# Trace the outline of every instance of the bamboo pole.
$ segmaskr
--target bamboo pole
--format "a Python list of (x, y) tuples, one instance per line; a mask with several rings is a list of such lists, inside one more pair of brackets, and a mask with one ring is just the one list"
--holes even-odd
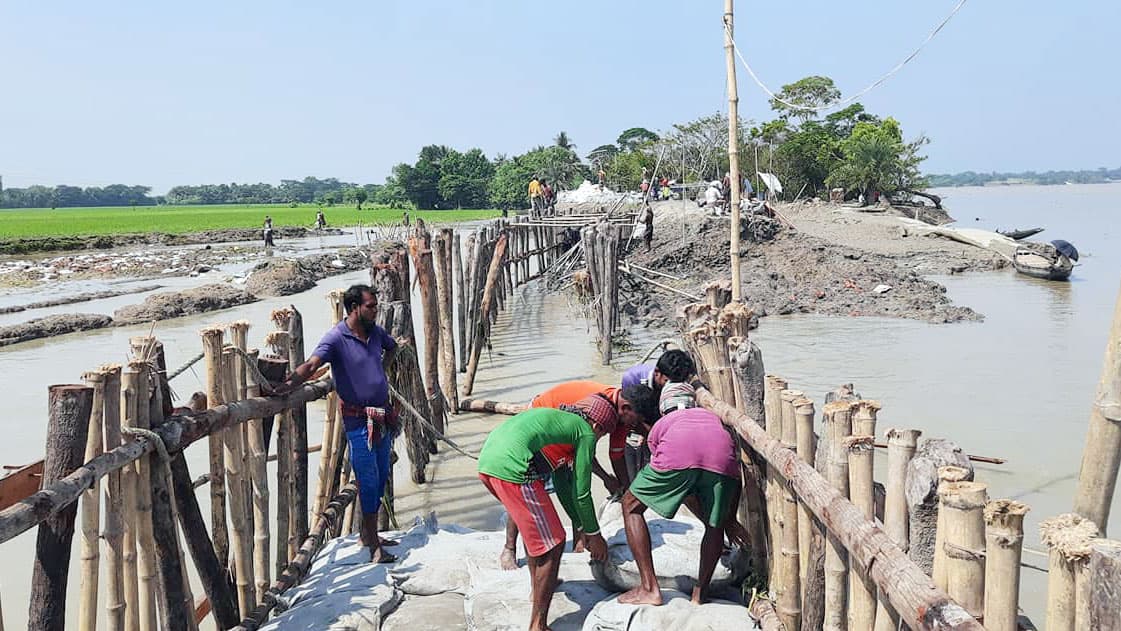
[[(436, 286), (437, 282), (433, 252), (434, 245), (423, 221), (418, 219), (414, 236), (410, 237), (408, 247), (415, 271), (420, 290), (425, 343), (423, 356), (425, 389), (429, 402), (429, 419), (437, 431), (442, 433), (444, 429), (445, 414), (440, 386), (441, 382), (441, 332), (439, 311), (440, 307)], [(429, 450), (435, 449), (435, 436), (429, 436)]]
[(1097, 538), (1092, 544), (1090, 563), (1090, 581), (1091, 585), (1090, 602), (1090, 628), (1100, 631), (1121, 631), (1121, 542)]
[(1107, 531), (1108, 518), (1115, 493), (1118, 471), (1121, 461), (1121, 293), (1119, 293), (1109, 334), (1101, 377), (1092, 407), (1074, 505), (1074, 512), (1097, 524), (1103, 534)]
[(465, 398), (460, 401), (459, 407), (460, 411), (484, 413), (508, 415), (514, 415), (522, 412), (528, 409), (528, 405), (523, 403), (515, 403), (496, 401), (481, 399)]
[(853, 436), (875, 436), (878, 412), (882, 407), (879, 401), (873, 400), (859, 400), (855, 402), (856, 407), (853, 413)]
[[(779, 559), (777, 570), (781, 588), (778, 594), (777, 605), (778, 615), (787, 629), (799, 629), (802, 623), (801, 612), (801, 594), (800, 559), (798, 544), (798, 504), (792, 488), (788, 482), (784, 480), (780, 482), (783, 493), (781, 500), (782, 510), (782, 536), (777, 555)], [(795, 448), (795, 426), (792, 418), (788, 428), (784, 423), (784, 446), (791, 450)]]
[(466, 369), (467, 359), (466, 290), (463, 265), (463, 257), (460, 234), (454, 232), (452, 247), (453, 272), (455, 285), (456, 307), (456, 320), (458, 336), (458, 356), (457, 369), (463, 373)]
[[(131, 464), (121, 471), (124, 527), (123, 550), (124, 611), (126, 631), (140, 631), (139, 613), (139, 585), (137, 559), (137, 492), (138, 480), (135, 465)], [(122, 372), (121, 407), (122, 419), (121, 428), (135, 427), (140, 387), (140, 372), (133, 364), (128, 363)], [(124, 439), (125, 443), (135, 442), (131, 439)]]
[[(277, 487), (276, 518), (276, 528), (277, 536), (275, 560), (275, 570), (277, 574), (281, 572), (293, 553), (290, 539), (291, 527), (291, 495), (293, 488), (291, 477), (292, 462), (291, 455), (291, 438), (292, 414), (287, 410), (283, 410), (276, 418)], [(269, 333), (266, 337), (266, 343), (271, 346), (274, 354), (281, 359), (287, 362), (289, 358), (289, 337), (286, 330), (278, 330)], [(286, 329), (287, 321), (278, 322), (277, 318), (285, 318), (283, 310), (273, 311), (273, 321), (280, 327)]]
[(944, 483), (968, 481), (973, 473), (966, 468), (949, 465), (938, 468), (938, 481), (937, 493), (939, 505), (936, 523), (935, 546), (932, 568), (932, 577), (935, 584), (941, 589), (947, 589), (946, 558), (945, 536), (946, 528), (944, 521), (945, 513), (941, 506), (941, 500)]
[(739, 163), (738, 116), (738, 90), (736, 76), (734, 45), (734, 0), (725, 0), (724, 20), (724, 43), (726, 62), (728, 101), (728, 121), (729, 128), (728, 151), (731, 193), (730, 197), (731, 207), (730, 242), (733, 301), (737, 302), (741, 300), (742, 287), (740, 265), (740, 208), (741, 188)]
[[(263, 594), (270, 581), (270, 535), (269, 494), (267, 470), (267, 451), (265, 447), (263, 429), (263, 419), (258, 417), (247, 421), (248, 468), (253, 512), (253, 571), (256, 593)], [(250, 371), (247, 377), (247, 398), (259, 397), (260, 385), (254, 372)], [(258, 351), (254, 349), (249, 354), (255, 363), (258, 358)]]
[[(911, 429), (887, 429), (888, 449), (887, 477), (885, 501), (884, 530), (890, 539), (905, 552), (909, 546), (908, 512), (905, 494), (905, 486), (907, 467), (915, 452), (920, 431)], [(897, 631), (901, 614), (891, 604), (890, 599), (881, 586), (878, 594), (875, 631)]]
[[(237, 428), (231, 428), (224, 432), (224, 448), (223, 457), (227, 481), (230, 528), (231, 552), (234, 565), (234, 575), (238, 593), (240, 614), (244, 616), (256, 605), (256, 599), (253, 566), (253, 533), (248, 523), (250, 513), (244, 488), (244, 454), (243, 433)], [(229, 403), (237, 400), (236, 366), (235, 361), (241, 361), (230, 348), (223, 351), (222, 375), (224, 388), (223, 393)]]
[[(813, 401), (807, 398), (801, 398), (794, 401), (795, 413), (796, 447), (798, 456), (806, 463), (812, 467), (814, 463), (816, 442), (813, 428), (815, 411)], [(804, 586), (808, 581), (807, 567), (810, 551), (810, 545), (813, 535), (813, 525), (810, 512), (801, 501), (799, 507), (798, 526), (800, 574)]]
[[(222, 567), (229, 567), (229, 536), (227, 527), (225, 502), (226, 494), (225, 468), (223, 460), (224, 437), (220, 434), (212, 434), (208, 439), (210, 475), (211, 527), (213, 547)], [(223, 329), (219, 327), (208, 327), (199, 331), (202, 341), (206, 371), (206, 391), (208, 406), (214, 408), (225, 403), (222, 392), (221, 357), (223, 345)]]
[[(767, 466), (765, 490), (769, 534), (767, 540), (770, 547), (768, 572), (773, 578), (777, 569), (777, 542), (780, 536), (780, 523), (781, 505), (778, 499), (780, 495), (778, 488), (779, 473), (772, 467)], [(769, 436), (780, 441), (783, 434), (783, 410), (781, 392), (787, 389), (787, 381), (775, 375), (765, 375), (764, 380), (764, 426)], [(800, 576), (805, 576), (805, 572), (800, 572)]]
[[(155, 536), (152, 519), (152, 493), (151, 480), (152, 458), (150, 454), (136, 460), (137, 483), (136, 504), (136, 536), (138, 591), (138, 610), (141, 631), (156, 631), (158, 622), (157, 585), (157, 562), (155, 554)], [(151, 362), (154, 355), (156, 342), (153, 337), (139, 336), (129, 339), (134, 359), (128, 363), (138, 371), (138, 392), (134, 427), (141, 430), (149, 430), (151, 415), (152, 375)]]
[[(124, 566), (124, 528), (122, 475), (119, 470), (108, 474), (105, 487), (105, 521), (103, 534), (106, 544), (106, 617), (109, 631), (125, 631)], [(112, 363), (100, 369), (104, 376), (104, 441), (107, 448), (111, 450), (121, 446), (121, 366)]]
[(440, 383), (444, 398), (451, 412), (458, 413), (458, 394), (456, 380), (456, 358), (454, 332), (453, 301), (451, 266), (452, 233), (451, 229), (443, 229), (438, 232), (434, 247), (436, 272), (441, 358)]
[[(66, 591), (77, 506), (69, 505), (41, 523), (37, 536), (27, 628), (32, 631), (62, 631), (65, 627)], [(49, 415), (42, 481), (44, 488), (70, 474), (81, 465), (85, 449), (93, 398), (93, 389), (83, 385), (54, 385), (49, 388)]]
[[(81, 568), (78, 627), (80, 631), (93, 631), (97, 628), (99, 583), (99, 527), (101, 507), (100, 502), (100, 484), (95, 482), (83, 495), (81, 501), (81, 545), (80, 556)], [(103, 430), (105, 399), (105, 372), (101, 369), (83, 374), (83, 381), (93, 389), (93, 393), (84, 461), (89, 461), (103, 453)]]
[[(330, 474), (334, 467), (334, 461), (342, 435), (342, 429), (338, 417), (338, 404), (337, 393), (332, 392), (327, 399), (323, 437), (321, 442), (322, 452), (319, 465), (316, 498), (313, 510), (313, 515), (318, 515), (323, 509), (328, 499), (333, 496), (334, 485)], [(344, 317), (342, 300), (344, 292), (339, 290), (329, 292), (327, 299), (331, 309), (331, 323), (335, 327)], [(258, 593), (264, 593), (259, 580)]]
[[(291, 488), (289, 502), (290, 521), (289, 532), (289, 546), (290, 554), (294, 555), (300, 544), (307, 536), (309, 529), (308, 506), (308, 445), (307, 408), (306, 403), (290, 407), (292, 421), (291, 428)], [(289, 370), (293, 371), (305, 361), (305, 354), (302, 316), (293, 304), (287, 308), (288, 315), (289, 351)]]
[(980, 616), (983, 612), (985, 569), (983, 551), (985, 545), (983, 511), (987, 501), (987, 484), (964, 481), (946, 483), (942, 495), (942, 507), (945, 511), (944, 524), (946, 528), (945, 542), (946, 560), (947, 594), (974, 616)]
[(1091, 543), (1098, 531), (1098, 525), (1076, 513), (1068, 513), (1044, 520), (1039, 526), (1041, 540), (1049, 549), (1048, 585), (1046, 619), (1046, 630), (1051, 631), (1075, 631), (1089, 628), (1089, 603), (1085, 593), (1080, 599), (1076, 585), (1076, 575), (1084, 571), (1091, 552)]
[[(825, 565), (825, 620), (824, 629), (831, 631), (843, 631), (847, 625), (847, 611), (848, 573), (847, 552), (841, 541), (831, 529), (826, 529)], [(851, 416), (854, 405), (849, 401), (835, 401), (825, 405), (823, 409), (829, 458), (828, 467), (828, 480), (843, 498), (849, 496), (849, 478), (848, 455), (844, 441), (852, 432)]]
[[(773, 482), (766, 485), (771, 495), (767, 503), (770, 516), (768, 522), (770, 529), (770, 567), (771, 583), (778, 587), (779, 607), (782, 607), (782, 590), (787, 584), (787, 577), (782, 575), (783, 563), (782, 546), (785, 539), (785, 483), (778, 471), (774, 470), (768, 472), (768, 481), (773, 476)], [(781, 441), (785, 441), (785, 437), (788, 433), (787, 424), (792, 435), (796, 436), (793, 401), (803, 397), (803, 392), (783, 388), (778, 391), (775, 405), (777, 413), (777, 422), (767, 426), (769, 434)], [(767, 378), (764, 377), (764, 414), (766, 414), (766, 390)], [(790, 445), (796, 445), (796, 439), (790, 441)], [(776, 379), (771, 382), (776, 385), (780, 379)]]
[(483, 344), (487, 334), (492, 297), (502, 257), (505, 252), (507, 240), (506, 234), (502, 234), (498, 238), (486, 277), (483, 292), (481, 311), (474, 324), (475, 336), (475, 343), (472, 348), (465, 379), (462, 389), (463, 396), (469, 396), (473, 389), (474, 381)]
[[(875, 520), (874, 499), (874, 435), (854, 435), (844, 439), (844, 446), (848, 452), (849, 464), (850, 499), (855, 506), (860, 509), (866, 519)], [(876, 603), (876, 590), (866, 571), (855, 565), (850, 573), (849, 612), (848, 625), (849, 631), (872, 631), (875, 625)], [(854, 413), (855, 425), (859, 425), (862, 430), (868, 429), (868, 418), (866, 414), (870, 407), (858, 404)]]
[(984, 621), (988, 631), (1018, 631), (1018, 609), (1020, 585), (1020, 568), (1023, 539), (1023, 519), (1029, 509), (1024, 503), (1003, 499), (989, 502), (984, 509), (986, 548), (985, 565)]

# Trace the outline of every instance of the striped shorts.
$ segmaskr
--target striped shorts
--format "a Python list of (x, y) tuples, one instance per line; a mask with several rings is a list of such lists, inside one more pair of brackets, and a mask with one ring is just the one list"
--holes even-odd
[(518, 528), (529, 556), (540, 557), (566, 541), (566, 533), (542, 480), (536, 480), (522, 484), (510, 482), (480, 473), (480, 478), (489, 491), (502, 503)]

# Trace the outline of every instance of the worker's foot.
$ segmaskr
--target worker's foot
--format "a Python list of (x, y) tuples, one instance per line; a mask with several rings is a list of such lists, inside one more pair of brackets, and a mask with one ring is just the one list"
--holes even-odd
[(502, 552), (499, 557), (500, 567), (504, 570), (510, 571), (518, 569), (515, 550), (504, 547)]
[(582, 532), (580, 535), (574, 537), (573, 542), (573, 551), (577, 553), (582, 553), (586, 551), (585, 540)]
[(694, 587), (691, 600), (692, 604), (697, 605), (701, 605), (707, 602), (707, 598), (700, 588)]
[(371, 552), (371, 562), (377, 564), (389, 564), (396, 563), (399, 559), (394, 555), (387, 552), (379, 547), (375, 550)]
[(662, 595), (660, 589), (656, 589), (652, 591), (648, 591), (639, 586), (623, 594), (618, 597), (618, 602), (625, 604), (641, 605), (644, 604), (648, 605), (659, 606), (663, 604)]
[(379, 542), (381, 546), (394, 546), (399, 545), (400, 541), (389, 539), (379, 537)]

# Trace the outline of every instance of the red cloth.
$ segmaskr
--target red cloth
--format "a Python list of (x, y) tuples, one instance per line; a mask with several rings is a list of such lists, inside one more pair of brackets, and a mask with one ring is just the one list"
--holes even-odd
[(566, 536), (563, 525), (547, 492), (542, 481), (538, 480), (523, 484), (513, 483), (480, 473), (479, 477), (488, 490), (502, 503), (511, 518), (517, 526), (522, 537), (528, 554), (534, 557), (539, 557), (565, 542)]
[[(586, 397), (596, 394), (602, 394), (617, 406), (621, 389), (592, 381), (578, 381), (561, 383), (541, 393), (532, 400), (529, 407), (545, 407), (558, 408), (562, 405), (573, 405)], [(554, 444), (545, 446), (540, 452), (554, 468), (565, 465), (571, 465), (574, 459), (574, 451), (571, 445)], [(620, 423), (609, 435), (609, 455), (611, 460), (622, 460), (624, 457), (626, 441), (630, 428)]]

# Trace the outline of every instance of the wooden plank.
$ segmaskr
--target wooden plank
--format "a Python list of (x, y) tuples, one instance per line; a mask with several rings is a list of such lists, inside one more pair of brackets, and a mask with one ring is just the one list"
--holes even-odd
[(0, 480), (0, 511), (4, 510), (25, 499), (40, 490), (44, 461), (39, 461), (20, 467)]

